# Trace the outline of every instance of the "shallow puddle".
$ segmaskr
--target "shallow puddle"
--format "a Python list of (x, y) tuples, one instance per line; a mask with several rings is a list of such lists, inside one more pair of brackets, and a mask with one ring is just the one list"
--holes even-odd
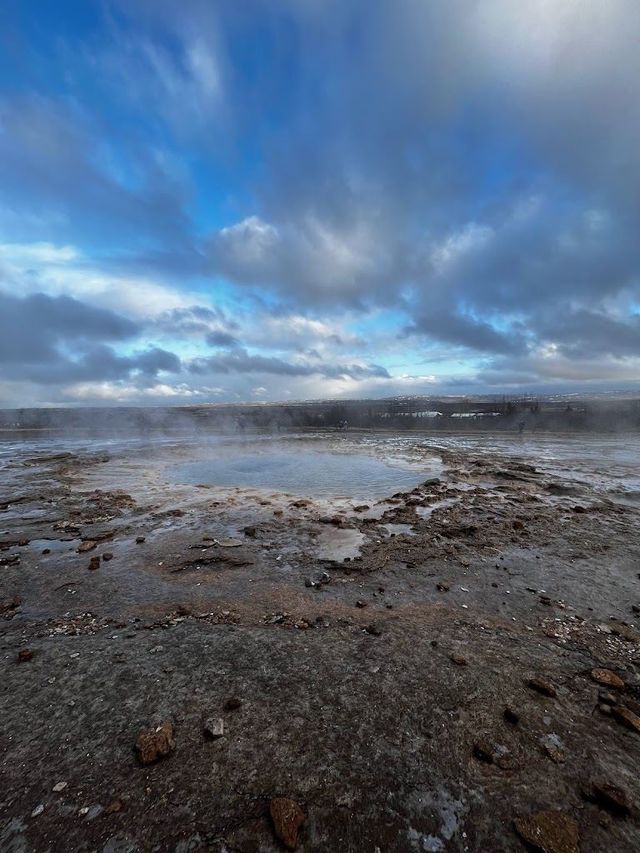
[(342, 561), (347, 558), (352, 559), (359, 555), (361, 547), (365, 539), (365, 535), (356, 529), (340, 529), (333, 528), (323, 531), (317, 538), (317, 557), (322, 560)]

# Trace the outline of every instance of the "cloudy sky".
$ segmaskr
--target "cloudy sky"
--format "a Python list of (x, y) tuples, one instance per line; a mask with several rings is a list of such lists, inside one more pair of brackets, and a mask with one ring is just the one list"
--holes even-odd
[(640, 4), (635, 0), (184, 0), (3, 0), (0, 18), (0, 405), (162, 403), (621, 388), (640, 379)]

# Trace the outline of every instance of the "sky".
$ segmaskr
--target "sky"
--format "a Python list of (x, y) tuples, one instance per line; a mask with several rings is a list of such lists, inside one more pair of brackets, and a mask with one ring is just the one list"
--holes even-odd
[(640, 378), (640, 3), (631, 0), (215, 0), (3, 0), (0, 16), (0, 406), (177, 404), (480, 393), (541, 393), (633, 387)]

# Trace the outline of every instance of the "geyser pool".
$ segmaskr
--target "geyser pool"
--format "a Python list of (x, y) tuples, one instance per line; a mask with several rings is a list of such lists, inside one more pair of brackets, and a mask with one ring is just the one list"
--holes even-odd
[(395, 492), (409, 490), (436, 473), (437, 461), (433, 459), (433, 470), (427, 465), (418, 469), (398, 460), (384, 459), (358, 452), (333, 452), (327, 449), (289, 447), (269, 443), (263, 447), (240, 447), (222, 446), (212, 447), (208, 455), (172, 466), (170, 476), (175, 483), (198, 484), (223, 487), (237, 487), (290, 493), (309, 496), (379, 498)]

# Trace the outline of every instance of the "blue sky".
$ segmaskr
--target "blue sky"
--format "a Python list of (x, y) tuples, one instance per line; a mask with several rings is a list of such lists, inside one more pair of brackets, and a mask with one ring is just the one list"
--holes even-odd
[(626, 387), (640, 379), (640, 7), (631, 0), (393, 0), (128, 0), (5, 1), (0, 32), (0, 405), (152, 404), (429, 394), (535, 392)]

